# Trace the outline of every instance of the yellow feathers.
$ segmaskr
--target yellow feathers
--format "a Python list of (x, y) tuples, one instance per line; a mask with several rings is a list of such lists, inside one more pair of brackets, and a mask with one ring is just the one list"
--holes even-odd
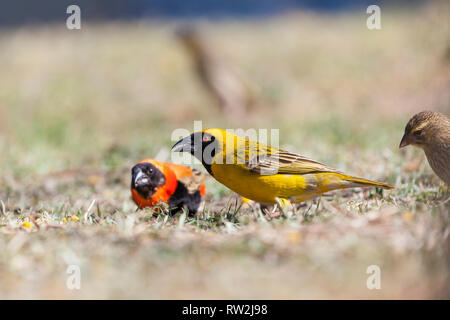
[(342, 173), (321, 163), (293, 153), (258, 143), (238, 136), (220, 129), (206, 129), (183, 139), (173, 146), (173, 150), (181, 152), (189, 152), (198, 158), (213, 177), (218, 181), (245, 198), (264, 203), (276, 203), (283, 199), (293, 202), (301, 202), (318, 196), (323, 193), (333, 190), (356, 187), (379, 187), (389, 189), (394, 188), (387, 184), (354, 177)]

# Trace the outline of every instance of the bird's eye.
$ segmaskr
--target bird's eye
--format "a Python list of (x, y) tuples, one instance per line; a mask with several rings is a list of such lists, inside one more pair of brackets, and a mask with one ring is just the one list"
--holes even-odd
[(422, 130), (416, 130), (416, 132), (415, 130), (413, 134), (416, 136), (420, 136), (422, 134)]
[(208, 136), (204, 135), (202, 139), (204, 143), (205, 142), (210, 142), (211, 140), (212, 139)]

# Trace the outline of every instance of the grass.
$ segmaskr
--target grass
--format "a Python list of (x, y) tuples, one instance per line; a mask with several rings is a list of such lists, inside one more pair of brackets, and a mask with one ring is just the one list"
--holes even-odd
[[(82, 31), (68, 31), (60, 24), (0, 31), (0, 60), (5, 61), (0, 80), (0, 298), (342, 298), (450, 298), (449, 251), (449, 191), (431, 171), (421, 151), (411, 148), (397, 150), (405, 123), (414, 112), (427, 108), (450, 114), (448, 95), (450, 63), (446, 54), (449, 48), (448, 9), (444, 3), (405, 10), (385, 9), (380, 32), (366, 30), (364, 13), (325, 15), (300, 12), (262, 20), (201, 22), (206, 38), (259, 89), (260, 106), (243, 120), (223, 117), (195, 77), (189, 59), (172, 34), (173, 22), (137, 22), (95, 25), (84, 24)], [(263, 212), (256, 206), (241, 203), (236, 195), (212, 179), (208, 179), (205, 208), (196, 218), (180, 213), (170, 217), (162, 207), (158, 215), (151, 209), (136, 211), (129, 192), (130, 167), (143, 158), (169, 155), (171, 132), (178, 127), (192, 130), (194, 120), (202, 120), (204, 127), (280, 128), (280, 145), (353, 174), (394, 184), (395, 191), (355, 190), (337, 192), (303, 204), (285, 215)], [(373, 264), (381, 267), (381, 290), (368, 290), (366, 268)], [(67, 290), (67, 266), (81, 266), (81, 290)]]

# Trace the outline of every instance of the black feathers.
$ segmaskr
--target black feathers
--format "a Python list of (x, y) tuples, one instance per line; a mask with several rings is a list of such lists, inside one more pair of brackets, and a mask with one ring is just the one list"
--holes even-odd
[(195, 215), (201, 202), (201, 195), (199, 190), (195, 190), (193, 193), (189, 193), (189, 192), (185, 185), (179, 180), (177, 187), (174, 193), (169, 200), (169, 208), (173, 211), (177, 211), (182, 209), (184, 205), (187, 207), (190, 216)]

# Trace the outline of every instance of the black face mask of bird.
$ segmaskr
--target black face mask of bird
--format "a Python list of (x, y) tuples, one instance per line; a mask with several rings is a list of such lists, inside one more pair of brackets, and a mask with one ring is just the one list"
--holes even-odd
[(166, 181), (163, 173), (154, 166), (148, 163), (143, 163), (135, 165), (132, 169), (132, 174), (131, 187), (138, 191), (139, 194), (145, 198), (147, 198), (152, 195), (156, 191), (158, 187), (164, 185)]
[(209, 134), (200, 132), (196, 132), (187, 137), (186, 137), (179, 141), (172, 147), (172, 151), (177, 152), (187, 152), (191, 154), (201, 161), (203, 165), (209, 167), (212, 163), (215, 155), (218, 151), (218, 144), (214, 136)]

